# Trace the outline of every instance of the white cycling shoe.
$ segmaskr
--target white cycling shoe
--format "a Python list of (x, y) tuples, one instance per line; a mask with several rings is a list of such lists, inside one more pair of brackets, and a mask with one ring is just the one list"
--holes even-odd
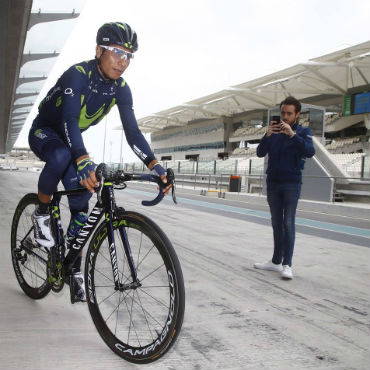
[(67, 277), (66, 275), (65, 283), (70, 286), (71, 303), (82, 302), (86, 302), (86, 297), (84, 279), (82, 273), (79, 271), (75, 272), (73, 268), (71, 272)]
[(37, 209), (33, 213), (31, 217), (33, 223), (34, 229), (34, 234), (36, 242), (40, 245), (46, 248), (52, 248), (55, 244), (51, 231), (50, 226), (50, 214), (44, 215), (39, 215)]

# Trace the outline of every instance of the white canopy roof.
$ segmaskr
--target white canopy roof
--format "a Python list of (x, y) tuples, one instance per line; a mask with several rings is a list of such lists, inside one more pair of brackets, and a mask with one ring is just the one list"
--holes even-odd
[(317, 95), (339, 96), (347, 94), (348, 90), (354, 87), (370, 84), (370, 40), (363, 43), (310, 60), (280, 71), (254, 80), (230, 87), (218, 92), (148, 116), (138, 120), (140, 129), (144, 132), (154, 132), (170, 126), (183, 126), (194, 120), (230, 116), (247, 111), (259, 109), (266, 109), (280, 103), (285, 97), (292, 95), (300, 100)]

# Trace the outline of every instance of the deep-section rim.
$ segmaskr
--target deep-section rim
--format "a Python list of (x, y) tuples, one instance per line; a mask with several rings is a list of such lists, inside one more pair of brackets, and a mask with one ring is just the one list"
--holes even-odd
[(177, 299), (166, 321), (167, 324), (171, 315), (171, 324), (167, 325), (170, 327), (164, 335), (162, 340), (158, 342), (155, 340), (151, 343), (142, 347), (135, 347), (129, 346), (114, 335), (109, 329), (107, 325), (103, 324), (104, 319), (102, 317), (99, 308), (96, 304), (96, 299), (94, 287), (94, 280), (93, 267), (95, 267), (96, 257), (104, 239), (101, 235), (106, 236), (105, 228), (109, 223), (103, 222), (96, 231), (91, 241), (86, 257), (85, 276), (87, 299), (90, 312), (96, 327), (102, 338), (111, 349), (121, 357), (131, 362), (138, 363), (144, 363), (151, 362), (159, 358), (170, 349), (176, 340), (179, 334), (182, 324), (184, 314), (185, 296), (182, 272), (177, 256), (170, 242), (161, 229), (152, 221), (143, 215), (133, 212), (129, 212), (118, 220), (113, 221), (114, 229), (118, 229), (119, 222), (126, 222), (126, 226), (134, 225), (153, 242), (159, 243), (159, 252), (164, 260), (163, 254), (166, 254), (168, 261), (165, 261), (166, 271), (172, 274), (174, 285), (174, 295)]

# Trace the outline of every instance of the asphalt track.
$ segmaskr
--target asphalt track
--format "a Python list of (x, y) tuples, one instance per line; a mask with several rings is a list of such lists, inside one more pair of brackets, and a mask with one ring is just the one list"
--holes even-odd
[(182, 265), (186, 289), (186, 309), (184, 325), (178, 343), (163, 359), (151, 364), (139, 366), (126, 362), (115, 355), (100, 338), (94, 327), (85, 304), (71, 305), (67, 289), (58, 294), (50, 293), (44, 300), (34, 301), (25, 296), (17, 284), (10, 260), (10, 226), (14, 210), (20, 198), (27, 192), (35, 192), (38, 174), (27, 172), (0, 172), (0, 335), (0, 369), (136, 369), (140, 367), (148, 369), (278, 369), (333, 369), (337, 370), (368, 369), (369, 359), (369, 289), (370, 281), (369, 256), (369, 219), (365, 218), (299, 210), (297, 214), (297, 231), (293, 270), (296, 277), (291, 281), (282, 281), (277, 273), (255, 270), (252, 263), (269, 259), (272, 251), (272, 236), (268, 208), (263, 204), (247, 203), (200, 196), (183, 188), (178, 191), (178, 205), (174, 205), (168, 196), (159, 206), (151, 208), (142, 207), (139, 201), (155, 197), (154, 188), (144, 184), (132, 184), (124, 191), (116, 193), (117, 203), (128, 209), (144, 213), (155, 221), (166, 233), (173, 243)]

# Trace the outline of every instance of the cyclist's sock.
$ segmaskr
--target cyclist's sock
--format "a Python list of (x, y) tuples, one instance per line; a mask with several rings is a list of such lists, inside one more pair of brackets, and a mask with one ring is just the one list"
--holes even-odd
[(49, 204), (50, 203), (44, 203), (40, 201), (39, 200), (39, 204), (37, 210), (38, 215), (43, 215), (48, 214)]
[(72, 214), (69, 226), (68, 227), (65, 239), (67, 249), (68, 248), (69, 249), (73, 243), (75, 239), (75, 238), (79, 231), (84, 225), (88, 218), (86, 213), (84, 212), (78, 212), (74, 214)]

